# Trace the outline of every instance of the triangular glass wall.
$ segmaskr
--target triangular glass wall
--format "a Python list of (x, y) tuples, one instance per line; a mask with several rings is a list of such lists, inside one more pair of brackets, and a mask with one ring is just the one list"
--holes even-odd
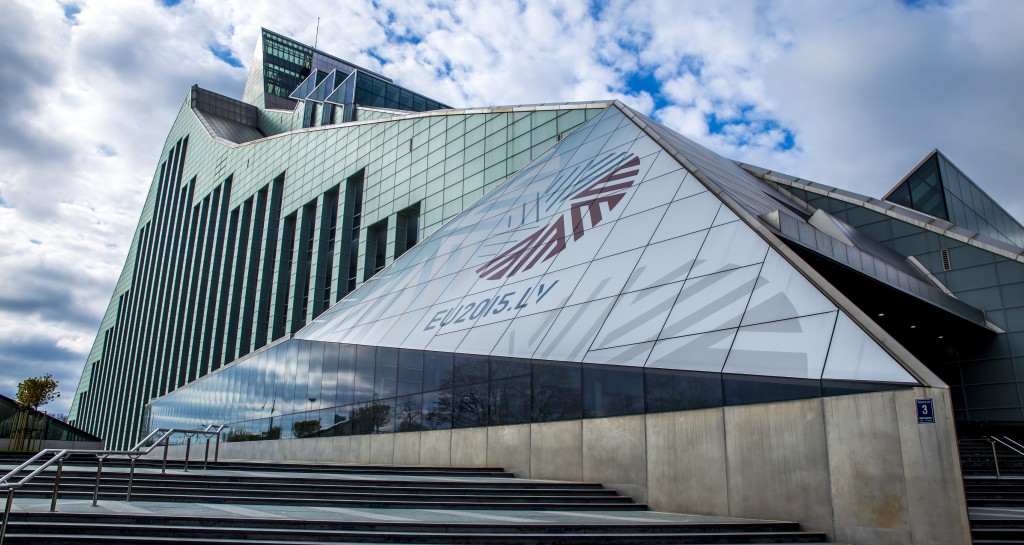
[(1024, 247), (1024, 227), (992, 199), (940, 152), (936, 149), (921, 164), (883, 198), (889, 201), (943, 219), (964, 228), (1019, 247)]
[(298, 86), (289, 96), (289, 98), (300, 100), (305, 100), (313, 91), (319, 83), (328, 75), (314, 68), (311, 73)]
[(610, 107), (400, 258), (296, 335), (300, 339), (481, 355), (718, 373), (740, 378), (738, 384), (768, 376), (778, 381), (823, 379), (916, 385), (916, 379), (800, 272), (617, 107)]

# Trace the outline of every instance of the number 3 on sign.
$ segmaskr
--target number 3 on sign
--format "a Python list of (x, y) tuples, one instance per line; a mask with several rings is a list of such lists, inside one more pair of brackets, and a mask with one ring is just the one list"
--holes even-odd
[(934, 410), (933, 399), (920, 399), (916, 400), (917, 415), (919, 423), (934, 423)]

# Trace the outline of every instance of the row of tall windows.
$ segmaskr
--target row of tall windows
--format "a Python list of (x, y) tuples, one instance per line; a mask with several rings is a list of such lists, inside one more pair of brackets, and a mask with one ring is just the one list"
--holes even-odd
[[(231, 208), (232, 176), (227, 178), (204, 197), (195, 196), (196, 178), (182, 182), (187, 138), (175, 145), (160, 169), (153, 218), (140, 228), (131, 287), (118, 298), (117, 323), (103, 333), (103, 355), (92, 364), (88, 396), (82, 396), (76, 424), (106, 439), (110, 448), (127, 448), (141, 435), (142, 409), (150, 399), (164, 395), (297, 330), (355, 288), (363, 207), (363, 172), (358, 173), (282, 218), (282, 203), (286, 180), (283, 173)], [(385, 266), (389, 223), (385, 219), (367, 229), (366, 275), (370, 277)], [(396, 218), (395, 257), (417, 244), (419, 233), (419, 204), (401, 211)]]

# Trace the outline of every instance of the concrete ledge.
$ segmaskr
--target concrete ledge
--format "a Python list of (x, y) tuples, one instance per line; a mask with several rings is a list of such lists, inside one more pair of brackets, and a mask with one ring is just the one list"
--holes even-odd
[[(477, 467), (501, 466), (524, 478), (600, 482), (658, 511), (695, 514), (799, 521), (806, 530), (826, 532), (831, 539), (854, 544), (939, 545), (971, 544), (948, 389), (924, 387), (908, 390), (667, 413), (532, 424), (313, 439), (222, 443), (221, 459), (320, 461), (339, 463)], [(915, 399), (934, 399), (936, 423), (917, 423)], [(172, 447), (170, 456), (181, 459), (185, 447)], [(192, 460), (201, 460), (202, 448), (193, 450)]]

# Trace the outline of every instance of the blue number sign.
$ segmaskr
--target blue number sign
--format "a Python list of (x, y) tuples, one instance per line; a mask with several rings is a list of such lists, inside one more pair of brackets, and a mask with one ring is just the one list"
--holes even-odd
[(917, 399), (916, 404), (918, 420), (919, 423), (935, 423), (933, 400), (929, 398), (930, 399)]

